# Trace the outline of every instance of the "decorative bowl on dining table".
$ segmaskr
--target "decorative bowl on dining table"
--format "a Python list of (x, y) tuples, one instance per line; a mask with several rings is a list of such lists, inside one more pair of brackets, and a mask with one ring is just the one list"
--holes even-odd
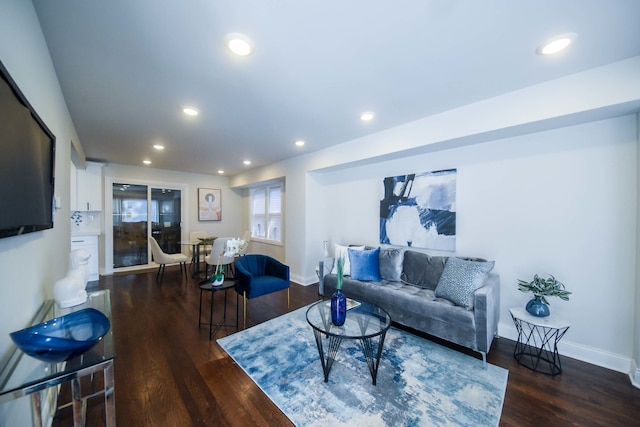
[(42, 361), (52, 363), (66, 361), (82, 354), (89, 350), (105, 336), (110, 328), (110, 320), (101, 312), (92, 308), (87, 308), (11, 333), (10, 335), (15, 344), (26, 354)]

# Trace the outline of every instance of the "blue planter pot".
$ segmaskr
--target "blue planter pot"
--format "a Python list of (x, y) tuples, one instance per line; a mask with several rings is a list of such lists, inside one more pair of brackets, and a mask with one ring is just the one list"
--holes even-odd
[(331, 317), (332, 323), (336, 326), (342, 326), (346, 319), (346, 296), (340, 291), (342, 290), (338, 290), (332, 295), (331, 304)]
[(548, 305), (543, 302), (541, 297), (536, 296), (527, 303), (526, 307), (526, 311), (532, 315), (538, 317), (546, 317), (550, 315), (550, 311)]

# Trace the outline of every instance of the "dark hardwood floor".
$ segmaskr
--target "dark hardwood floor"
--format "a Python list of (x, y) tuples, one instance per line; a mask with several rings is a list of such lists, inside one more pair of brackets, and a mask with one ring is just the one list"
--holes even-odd
[[(210, 341), (208, 327), (198, 328), (199, 280), (181, 277), (178, 268), (167, 268), (163, 283), (155, 283), (155, 272), (100, 278), (99, 287), (111, 290), (113, 321), (117, 357), (115, 361), (116, 411), (117, 425), (126, 426), (289, 426), (293, 425), (217, 344), (215, 339), (234, 332), (234, 328), (221, 330)], [(640, 390), (632, 386), (627, 375), (568, 358), (562, 357), (563, 373), (555, 377), (533, 372), (517, 364), (513, 358), (513, 340), (496, 339), (487, 360), (510, 371), (500, 426), (639, 426)], [(286, 291), (249, 300), (248, 327), (304, 306), (318, 299), (317, 285), (305, 287), (291, 284), (291, 307), (287, 309)], [(99, 397), (91, 400), (87, 412), (87, 426), (104, 426), (102, 401)], [(70, 408), (59, 410), (53, 426), (72, 426)], [(235, 321), (236, 298), (232, 289), (228, 295), (228, 321)], [(215, 309), (222, 309), (224, 293), (215, 293)], [(203, 312), (208, 315), (209, 293), (205, 293)], [(60, 399), (68, 401), (69, 390), (63, 386)]]

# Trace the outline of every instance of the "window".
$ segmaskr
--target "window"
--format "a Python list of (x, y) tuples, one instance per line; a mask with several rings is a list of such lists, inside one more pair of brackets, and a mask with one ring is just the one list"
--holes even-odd
[(252, 189), (250, 193), (251, 205), (250, 209), (252, 238), (262, 239), (282, 243), (282, 184), (276, 184)]

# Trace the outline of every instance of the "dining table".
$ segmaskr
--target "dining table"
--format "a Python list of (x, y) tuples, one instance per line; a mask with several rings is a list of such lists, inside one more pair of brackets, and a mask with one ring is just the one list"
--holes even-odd
[(179, 242), (180, 245), (191, 246), (192, 248), (192, 257), (191, 262), (192, 278), (200, 278), (204, 271), (202, 270), (200, 265), (201, 261), (201, 255), (208, 256), (207, 248), (212, 246), (213, 243), (217, 236), (211, 236), (207, 237), (197, 238), (192, 240)]

